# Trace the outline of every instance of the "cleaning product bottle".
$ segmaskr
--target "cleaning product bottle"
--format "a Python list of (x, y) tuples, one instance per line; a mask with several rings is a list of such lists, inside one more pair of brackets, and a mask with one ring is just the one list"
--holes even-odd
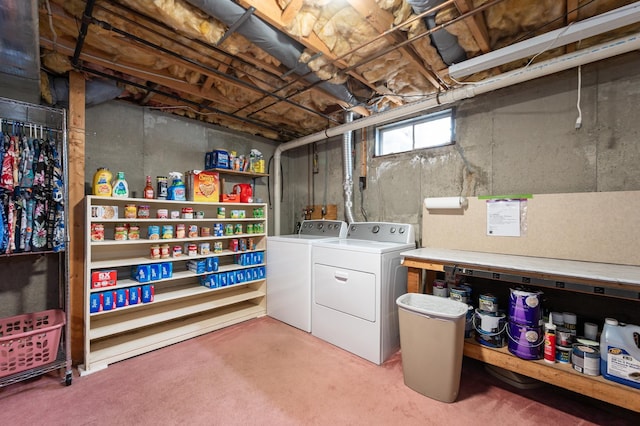
[(108, 169), (104, 167), (99, 167), (94, 175), (92, 189), (93, 195), (100, 196), (110, 197), (112, 194), (112, 174)]
[(129, 197), (129, 193), (128, 184), (125, 178), (124, 172), (118, 172), (117, 177), (113, 184), (112, 197), (118, 197), (125, 198)]
[(552, 318), (553, 314), (550, 312), (548, 321), (545, 325), (544, 348), (544, 361), (551, 363), (556, 363), (556, 326), (557, 325), (553, 324)]
[(628, 324), (620, 323), (615, 319), (606, 317), (604, 326), (601, 334), (600, 345), (600, 372), (604, 378), (636, 388), (640, 389), (640, 349), (639, 345), (640, 339), (640, 326)]
[(186, 191), (184, 183), (182, 180), (182, 174), (178, 172), (170, 172), (169, 176), (173, 179), (172, 184), (167, 191), (167, 199), (169, 200), (186, 201)]

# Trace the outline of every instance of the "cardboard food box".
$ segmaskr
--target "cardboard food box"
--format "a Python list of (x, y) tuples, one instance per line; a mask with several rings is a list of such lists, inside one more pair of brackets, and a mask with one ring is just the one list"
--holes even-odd
[(185, 173), (186, 196), (188, 201), (203, 202), (219, 202), (220, 198), (220, 191), (219, 172), (206, 171), (192, 170)]
[(97, 205), (91, 207), (91, 218), (100, 219), (118, 219), (118, 206), (105, 206)]
[(91, 289), (101, 288), (115, 286), (117, 283), (117, 270), (103, 270), (101, 271), (93, 271), (91, 275)]

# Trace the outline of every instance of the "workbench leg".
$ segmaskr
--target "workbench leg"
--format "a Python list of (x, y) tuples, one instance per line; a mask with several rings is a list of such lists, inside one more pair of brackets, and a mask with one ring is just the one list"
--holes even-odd
[(422, 269), (410, 267), (406, 269), (408, 274), (407, 281), (407, 293), (421, 293), (422, 273)]

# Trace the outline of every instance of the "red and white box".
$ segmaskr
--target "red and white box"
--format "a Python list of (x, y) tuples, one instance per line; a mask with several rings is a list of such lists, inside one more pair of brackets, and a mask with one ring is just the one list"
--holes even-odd
[(96, 271), (92, 272), (91, 279), (91, 288), (93, 289), (109, 287), (115, 286), (117, 283), (117, 270), (103, 270), (101, 271)]

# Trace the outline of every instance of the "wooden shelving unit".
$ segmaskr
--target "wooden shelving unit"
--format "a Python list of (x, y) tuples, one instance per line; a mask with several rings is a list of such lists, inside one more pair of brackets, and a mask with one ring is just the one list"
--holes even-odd
[[(496, 280), (496, 285), (504, 284), (499, 281), (506, 276), (512, 279), (519, 277), (520, 283), (525, 282), (535, 285), (552, 287), (562, 283), (563, 290), (596, 294), (603, 297), (611, 297), (638, 300), (640, 295), (640, 267), (636, 266), (574, 261), (523, 256), (518, 256), (445, 249), (422, 248), (403, 253), (403, 265), (408, 267), (408, 292), (420, 292), (422, 271), (427, 272), (427, 283), (433, 282), (434, 273), (453, 267), (467, 274), (476, 276), (485, 273), (490, 278)], [(530, 377), (597, 399), (638, 412), (640, 412), (640, 390), (608, 380), (600, 376), (595, 377), (579, 373), (567, 364), (550, 364), (540, 360), (525, 360), (512, 355), (506, 347), (497, 349), (483, 346), (472, 339), (466, 339), (464, 346), (464, 355)]]
[[(234, 262), (235, 255), (243, 253), (265, 252), (267, 231), (266, 204), (248, 203), (210, 203), (87, 196), (86, 201), (86, 245), (84, 363), (79, 369), (83, 375), (105, 368), (112, 363), (266, 314), (266, 278), (257, 279), (253, 278), (224, 287), (210, 288), (200, 285), (200, 277), (204, 275), (265, 267), (265, 263), (242, 265)], [(153, 301), (96, 312), (90, 311), (90, 298), (92, 293), (132, 288), (153, 283), (155, 290)], [(211, 236), (198, 236), (164, 239), (147, 239), (147, 227), (179, 224), (211, 227)], [(150, 246), (156, 244), (183, 245), (187, 243), (199, 243), (210, 242), (211, 253), (156, 259), (151, 259)], [(171, 262), (173, 269), (172, 277), (141, 283), (130, 277), (131, 266)], [(117, 271), (117, 286), (91, 289), (91, 272), (110, 269)], [(205, 215), (200, 219), (156, 219), (158, 209), (180, 211), (185, 206)], [(116, 225), (129, 223), (140, 226), (140, 240), (115, 240), (113, 231)], [(191, 260), (201, 260), (214, 256), (218, 258), (218, 271), (198, 273), (187, 270), (186, 263)], [(150, 205), (151, 217), (147, 219), (123, 219), (124, 206), (128, 204)], [(91, 218), (91, 211), (94, 206), (110, 206), (118, 208), (118, 217), (107, 219)], [(254, 239), (255, 250), (234, 251), (231, 244), (232, 239)], [(100, 223), (105, 227), (105, 241), (92, 241), (90, 225)], [(216, 225), (224, 227), (231, 224), (234, 228), (234, 235), (215, 236), (213, 229)], [(261, 232), (246, 233), (248, 224), (261, 226)], [(245, 218), (230, 217), (233, 210), (244, 210)], [(222, 243), (222, 250), (214, 254), (213, 243)], [(224, 207), (226, 216), (218, 218), (219, 207)], [(242, 226), (243, 233), (235, 233), (236, 226)], [(264, 215), (257, 215), (257, 209), (261, 209)]]

